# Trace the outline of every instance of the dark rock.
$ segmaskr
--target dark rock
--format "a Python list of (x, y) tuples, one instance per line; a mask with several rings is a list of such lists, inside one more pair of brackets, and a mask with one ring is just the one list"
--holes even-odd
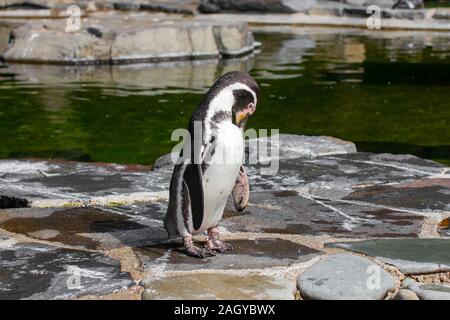
[(135, 2), (114, 2), (113, 5), (114, 10), (121, 10), (126, 11), (137, 10), (140, 8), (140, 4)]
[(133, 282), (128, 273), (121, 272), (119, 263), (102, 254), (89, 252), (64, 249), (41, 244), (27, 243), (16, 243), (11, 239), (0, 241), (0, 299), (14, 300), (19, 299), (68, 299), (90, 294), (95, 295), (105, 295), (131, 286)]
[(197, 9), (199, 12), (207, 14), (215, 13), (219, 13), (221, 10), (220, 6), (219, 6), (215, 4), (206, 2), (201, 2), (203, 3), (200, 3)]
[(179, 7), (160, 3), (141, 3), (139, 9), (141, 10), (154, 11), (170, 13), (175, 13), (179, 14), (192, 15), (194, 14), (192, 10), (183, 7)]
[(21, 198), (4, 196), (0, 195), (0, 209), (11, 208), (23, 208), (28, 206), (29, 204), (29, 202), (25, 199)]
[(384, 298), (388, 291), (393, 291), (395, 288), (395, 282), (391, 275), (379, 266), (370, 260), (349, 254), (335, 254), (324, 258), (318, 262), (301, 274), (298, 279), (298, 286), (301, 296), (306, 299), (323, 300), (380, 300)]
[(234, 251), (218, 255), (214, 257), (203, 259), (194, 258), (186, 255), (181, 244), (175, 243), (170, 243), (148, 246), (134, 249), (137, 256), (146, 270), (150, 272), (155, 269), (167, 271), (186, 271), (202, 269), (252, 269), (287, 266), (297, 263), (304, 262), (309, 260), (321, 253), (320, 251), (284, 239), (262, 238), (264, 239), (246, 240), (228, 240), (227, 242), (234, 246)]
[(317, 198), (306, 198), (290, 190), (275, 192), (250, 192), (250, 204), (243, 213), (236, 213), (232, 203), (228, 203), (222, 223), (223, 227), (230, 231), (258, 232), (307, 235), (323, 235), (358, 238), (377, 237), (417, 237), (421, 229), (423, 220), (422, 216), (400, 211), (376, 208), (359, 204), (354, 204)]
[(395, 4), (394, 4), (392, 8), (397, 9), (414, 9), (423, 8), (424, 6), (423, 0), (397, 0)]
[(86, 29), (87, 32), (92, 35), (98, 38), (102, 38), (103, 35), (100, 29), (92, 27), (90, 27)]
[(361, 253), (378, 258), (389, 264), (394, 265), (399, 268), (402, 273), (409, 274), (433, 273), (450, 271), (450, 250), (448, 250), (450, 243), (450, 239), (378, 239), (372, 240), (353, 242), (348, 242), (330, 243), (325, 246), (336, 247), (352, 251)]
[(229, 11), (246, 12), (261, 12), (284, 13), (292, 13), (296, 10), (285, 3), (289, 1), (277, 0), (209, 0), (209, 2), (219, 7), (223, 10)]

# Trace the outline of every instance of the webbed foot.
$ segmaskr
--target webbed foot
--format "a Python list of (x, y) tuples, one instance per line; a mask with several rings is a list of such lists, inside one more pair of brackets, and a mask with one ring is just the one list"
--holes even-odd
[(186, 253), (190, 256), (201, 258), (203, 258), (215, 256), (215, 253), (211, 250), (207, 248), (201, 248), (194, 245), (192, 238), (192, 236), (188, 236), (184, 238), (183, 239), (184, 245), (186, 249)]
[(234, 250), (233, 246), (220, 240), (219, 237), (218, 227), (216, 226), (208, 229), (208, 238), (206, 244), (205, 243), (205, 248), (222, 253), (226, 251), (230, 251)]

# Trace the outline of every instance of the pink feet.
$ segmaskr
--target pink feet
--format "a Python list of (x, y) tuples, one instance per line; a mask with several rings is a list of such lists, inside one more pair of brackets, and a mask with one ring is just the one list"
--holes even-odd
[(217, 226), (208, 229), (208, 235), (207, 242), (204, 247), (210, 250), (215, 251), (222, 253), (226, 251), (231, 251), (233, 250), (233, 246), (220, 240), (219, 237), (218, 227)]
[(184, 238), (183, 239), (184, 245), (186, 249), (188, 255), (195, 257), (202, 258), (210, 257), (215, 256), (215, 253), (211, 250), (207, 248), (201, 248), (194, 245), (192, 238), (190, 235)]
[(218, 227), (213, 227), (208, 229), (207, 241), (203, 248), (198, 247), (194, 245), (191, 235), (183, 238), (184, 245), (186, 249), (187, 254), (194, 257), (203, 258), (215, 256), (215, 252), (218, 252), (222, 253), (226, 251), (233, 251), (233, 246), (220, 240), (219, 238)]

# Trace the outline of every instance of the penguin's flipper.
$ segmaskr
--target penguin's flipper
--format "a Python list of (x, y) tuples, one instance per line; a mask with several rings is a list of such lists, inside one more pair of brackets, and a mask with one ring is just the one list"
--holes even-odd
[(194, 230), (198, 230), (202, 224), (204, 215), (204, 193), (202, 177), (202, 172), (201, 165), (195, 164), (188, 164), (185, 170), (183, 175), (183, 179), (189, 191), (189, 195), (191, 207), (193, 226)]
[(232, 196), (236, 210), (239, 212), (243, 211), (247, 207), (249, 198), (249, 183), (247, 174), (243, 165), (241, 165), (239, 173), (237, 177), (235, 185), (232, 191)]

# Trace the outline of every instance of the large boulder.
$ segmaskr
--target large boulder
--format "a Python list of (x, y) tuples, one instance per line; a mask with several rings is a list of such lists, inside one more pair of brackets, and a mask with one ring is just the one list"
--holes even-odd
[(4, 55), (6, 61), (46, 63), (85, 64), (136, 62), (206, 58), (218, 58), (222, 56), (231, 56), (240, 55), (251, 52), (255, 48), (255, 44), (252, 34), (245, 23), (231, 23), (200, 21), (181, 21), (177, 20), (151, 21), (144, 19), (136, 19), (132, 21), (108, 19), (99, 20), (93, 19), (83, 19), (81, 30), (74, 32), (66, 32), (64, 21), (30, 23), (13, 30), (13, 39)]

